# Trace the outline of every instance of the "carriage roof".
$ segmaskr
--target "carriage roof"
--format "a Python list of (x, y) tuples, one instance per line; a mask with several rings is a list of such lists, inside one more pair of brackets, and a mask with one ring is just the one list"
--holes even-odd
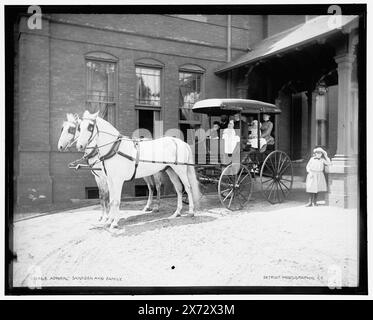
[(211, 115), (233, 114), (238, 113), (258, 114), (259, 113), (281, 113), (281, 109), (279, 109), (276, 105), (260, 101), (255, 100), (243, 99), (207, 99), (196, 102), (192, 108), (193, 112), (206, 114)]

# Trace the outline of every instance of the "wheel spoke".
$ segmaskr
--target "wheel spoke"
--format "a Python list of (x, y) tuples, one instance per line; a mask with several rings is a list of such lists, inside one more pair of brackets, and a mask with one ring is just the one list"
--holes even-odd
[(281, 166), (279, 168), (278, 172), (281, 172), (282, 169), (284, 164), (289, 160), (286, 158), (284, 158), (282, 164), (281, 162)]
[[(279, 192), (279, 201), (282, 202), (283, 202), (283, 199), (285, 199), (285, 195), (283, 190), (280, 184), (281, 183), (276, 184), (278, 185), (278, 190), (282, 192), (281, 193)], [(280, 196), (281, 194), (282, 196), (281, 198)]]
[(279, 180), (280, 184), (282, 184), (289, 192), (290, 190), (290, 188), (285, 185), (281, 180)]
[(239, 181), (243, 171), (243, 168), (242, 171), (241, 169), (238, 177), (236, 181), (237, 184), (239, 184)]
[(279, 172), (280, 164), (281, 166), (282, 153), (280, 153), (278, 164), (277, 168), (277, 172)]
[(266, 183), (270, 181), (273, 181), (273, 178), (270, 178), (266, 180), (262, 180), (262, 184)]
[(279, 186), (281, 191), (283, 195), (284, 200), (285, 199), (287, 195), (281, 186), (281, 181), (279, 181)]
[(223, 202), (227, 201), (226, 200), (233, 191), (233, 188), (232, 188), (225, 198), (224, 197)]
[[(231, 198), (229, 202), (228, 208), (232, 207), (231, 206), (232, 201), (234, 197), (234, 192), (233, 192)], [(231, 190), (233, 191), (233, 189)]]
[[(275, 173), (275, 165), (273, 163), (271, 158), (269, 158), (269, 159), (271, 163), (272, 169), (274, 170), (270, 170), (274, 173)], [(269, 162), (268, 161), (268, 163), (269, 163)]]
[(250, 175), (250, 172), (248, 172), (242, 179), (242, 180), (238, 182), (238, 185), (241, 185), (246, 178)]
[(270, 197), (274, 189), (274, 183), (273, 181), (271, 188), (271, 190), (268, 196), (268, 199), (270, 199)]
[(274, 181), (272, 178), (272, 182), (267, 186), (266, 191), (270, 188), (271, 188), (274, 183)]
[(233, 189), (232, 188), (229, 188), (222, 190), (221, 193), (222, 194), (228, 191), (229, 190)]
[(279, 177), (280, 176), (284, 173), (291, 163), (290, 161), (285, 168), (281, 170), (281, 172), (279, 173)]

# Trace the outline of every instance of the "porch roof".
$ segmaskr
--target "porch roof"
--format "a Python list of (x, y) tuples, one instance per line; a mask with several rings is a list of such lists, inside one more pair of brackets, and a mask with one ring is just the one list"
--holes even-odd
[(334, 16), (328, 15), (324, 15), (307, 21), (307, 22), (267, 38), (259, 42), (253, 46), (252, 50), (235, 60), (227, 63), (219, 68), (214, 72), (217, 74), (222, 73), (239, 67), (245, 65), (270, 57), (311, 42), (321, 38), (324, 38), (337, 32), (347, 28), (358, 21), (358, 16), (346, 15), (341, 15), (341, 27), (329, 26), (329, 20)]

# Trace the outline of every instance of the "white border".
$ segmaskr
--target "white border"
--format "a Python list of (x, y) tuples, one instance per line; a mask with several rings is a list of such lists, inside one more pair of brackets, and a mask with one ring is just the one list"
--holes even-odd
[[(251, 300), (255, 299), (272, 300), (276, 300), (281, 299), (290, 300), (317, 300), (321, 299), (330, 300), (373, 300), (373, 260), (372, 249), (368, 254), (368, 281), (369, 296), (348, 295), (344, 296), (332, 295), (221, 295), (177, 295), (113, 296), (108, 295), (102, 296), (83, 296), (79, 295), (63, 296), (4, 296), (4, 251), (0, 259), (0, 285), (2, 289), (0, 294), (0, 298), (6, 300), (61, 300), (78, 299), (99, 300), (167, 300), (195, 299), (210, 300)], [(0, 72), (1, 76), (0, 81), (1, 88), (0, 95), (2, 106), (0, 109), (0, 178), (1, 182), (0, 187), (0, 201), (1, 207), (5, 209), (5, 204), (4, 200), (5, 192), (4, 188), (5, 170), (5, 104), (5, 86), (4, 77), (5, 73), (4, 44), (4, 23), (1, 23), (0, 42), (0, 57), (1, 55)], [(373, 124), (372, 89), (372, 74), (370, 57), (372, 56), (372, 23), (367, 23), (367, 39), (367, 163), (370, 164), (373, 157), (371, 142), (373, 135), (373, 126), (368, 124)], [(186, 1), (178, 0), (172, 0), (171, 5), (193, 4), (218, 5), (228, 5), (240, 4), (244, 5), (263, 4), (283, 4), (283, 1), (265, 1), (267, 0), (249, 2), (244, 0), (235, 0), (228, 3), (222, 0), (206, 1), (190, 0)], [(79, 0), (79, 5), (130, 5), (155, 5), (161, 4), (170, 5), (170, 1), (118, 0), (101, 1), (85, 0)], [(371, 166), (367, 165), (367, 202), (368, 220), (367, 224), (368, 232), (368, 243), (373, 244), (373, 234), (369, 228), (372, 224), (372, 218), (369, 212), (373, 212), (373, 204), (372, 197), (373, 191), (372, 186), (373, 170)], [(30, 1), (18, 0), (8, 1), (0, 1), (0, 21), (4, 21), (4, 5), (30, 5)], [(56, 1), (52, 0), (41, 0), (31, 4), (44, 5), (77, 5), (76, 0)], [(302, 4), (338, 4), (351, 3), (351, 0), (327, 1), (309, 0)], [(0, 226), (1, 250), (3, 251), (5, 246), (4, 241), (5, 220), (3, 215), (0, 219)], [(298, 0), (287, 0), (286, 4), (301, 4), (302, 2)], [(373, 5), (368, 2), (367, 7), (368, 16), (373, 10)], [(368, 1), (354, 0), (353, 3), (366, 3)]]

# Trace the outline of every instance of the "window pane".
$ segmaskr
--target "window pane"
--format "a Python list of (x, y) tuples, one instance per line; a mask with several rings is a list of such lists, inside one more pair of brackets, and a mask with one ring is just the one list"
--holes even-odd
[(115, 90), (115, 64), (113, 63), (97, 61), (87, 61), (86, 65), (87, 69), (87, 82), (88, 100), (96, 102), (114, 102)]
[(100, 112), (100, 116), (113, 123), (114, 123), (114, 116), (116, 81), (116, 64), (111, 62), (88, 60), (86, 61), (87, 81), (87, 96), (86, 105), (91, 112)]
[(144, 104), (149, 105), (160, 106), (160, 82), (161, 70), (157, 69), (136, 67), (136, 71), (137, 83), (136, 94), (136, 98), (137, 104)]
[(180, 107), (179, 116), (180, 120), (187, 121), (200, 121), (200, 115), (194, 114), (191, 110), (193, 106), (201, 97), (201, 86), (202, 74), (198, 73), (186, 72), (179, 72), (179, 109)]

